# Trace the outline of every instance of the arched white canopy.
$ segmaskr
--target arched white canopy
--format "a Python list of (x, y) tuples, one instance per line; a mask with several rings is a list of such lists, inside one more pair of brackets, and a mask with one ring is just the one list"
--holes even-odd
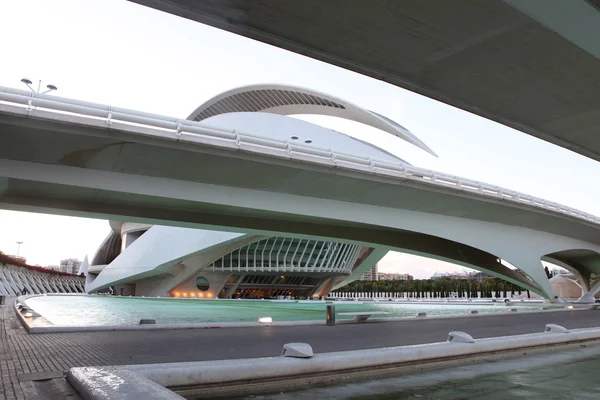
[(312, 114), (333, 116), (362, 123), (389, 133), (402, 139), (437, 157), (431, 149), (416, 136), (403, 126), (381, 115), (335, 97), (309, 89), (286, 85), (252, 85), (234, 89), (223, 93), (209, 100), (196, 109), (188, 118), (189, 120), (200, 121), (221, 114), (239, 112), (262, 112), (282, 115), (305, 114)]

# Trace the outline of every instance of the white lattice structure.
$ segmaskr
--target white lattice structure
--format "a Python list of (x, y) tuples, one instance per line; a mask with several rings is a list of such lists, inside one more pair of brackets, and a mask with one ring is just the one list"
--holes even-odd
[(288, 272), (334, 273), (349, 275), (358, 258), (361, 246), (348, 244), (316, 240), (300, 239), (281, 237), (274, 237), (265, 239), (242, 247), (220, 258), (209, 265), (206, 269), (213, 272), (275, 272), (279, 273)]
[(22, 266), (17, 266), (8, 264), (4, 265), (0, 264), (0, 295), (15, 296), (22, 294), (24, 289), (30, 294), (57, 293), (84, 293), (85, 278), (73, 275), (60, 274), (49, 271), (47, 272)]

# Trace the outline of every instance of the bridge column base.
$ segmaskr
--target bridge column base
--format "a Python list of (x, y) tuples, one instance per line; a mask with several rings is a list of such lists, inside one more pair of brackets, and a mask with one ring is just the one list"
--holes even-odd
[(576, 300), (576, 303), (595, 303), (595, 298), (592, 294), (588, 292), (580, 297), (580, 298)]
[(559, 304), (565, 304), (567, 303), (565, 300), (558, 296), (556, 296), (552, 299), (544, 299), (544, 303)]

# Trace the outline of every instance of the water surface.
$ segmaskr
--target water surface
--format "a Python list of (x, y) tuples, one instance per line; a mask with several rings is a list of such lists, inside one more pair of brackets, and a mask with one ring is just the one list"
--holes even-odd
[(543, 355), (524, 356), (509, 360), (474, 364), (429, 372), (320, 388), (294, 392), (242, 397), (238, 399), (291, 400), (328, 399), (355, 400), (418, 400), (572, 400), (600, 399), (600, 382), (597, 375), (600, 370), (600, 346), (595, 346), (560, 352), (553, 352)]
[[(72, 326), (134, 325), (144, 318), (153, 318), (158, 324), (229, 322), (256, 322), (259, 317), (270, 316), (275, 321), (325, 320), (326, 303), (319, 301), (308, 302), (253, 300), (196, 300), (137, 298), (106, 296), (40, 296), (27, 300), (27, 304), (55, 325)], [(508, 308), (502, 302), (494, 305), (466, 304), (462, 305), (440, 304), (402, 304), (383, 301), (381, 302), (334, 302), (338, 319), (349, 319), (354, 317), (338, 315), (345, 312), (378, 311), (391, 313), (380, 317), (398, 317), (413, 316), (418, 312), (425, 312), (429, 315), (467, 314), (471, 310), (476, 310), (480, 313), (507, 312)], [(539, 306), (520, 306), (519, 311), (539, 310)]]

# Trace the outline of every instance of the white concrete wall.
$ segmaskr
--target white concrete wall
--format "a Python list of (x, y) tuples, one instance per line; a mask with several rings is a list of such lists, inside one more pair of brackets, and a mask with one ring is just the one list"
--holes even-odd
[(133, 243), (110, 264), (91, 282), (85, 286), (88, 292), (115, 285), (122, 282), (131, 281), (165, 273), (174, 265), (186, 258), (212, 247), (243, 236), (243, 234), (226, 232), (158, 226), (154, 226), (141, 237)]

